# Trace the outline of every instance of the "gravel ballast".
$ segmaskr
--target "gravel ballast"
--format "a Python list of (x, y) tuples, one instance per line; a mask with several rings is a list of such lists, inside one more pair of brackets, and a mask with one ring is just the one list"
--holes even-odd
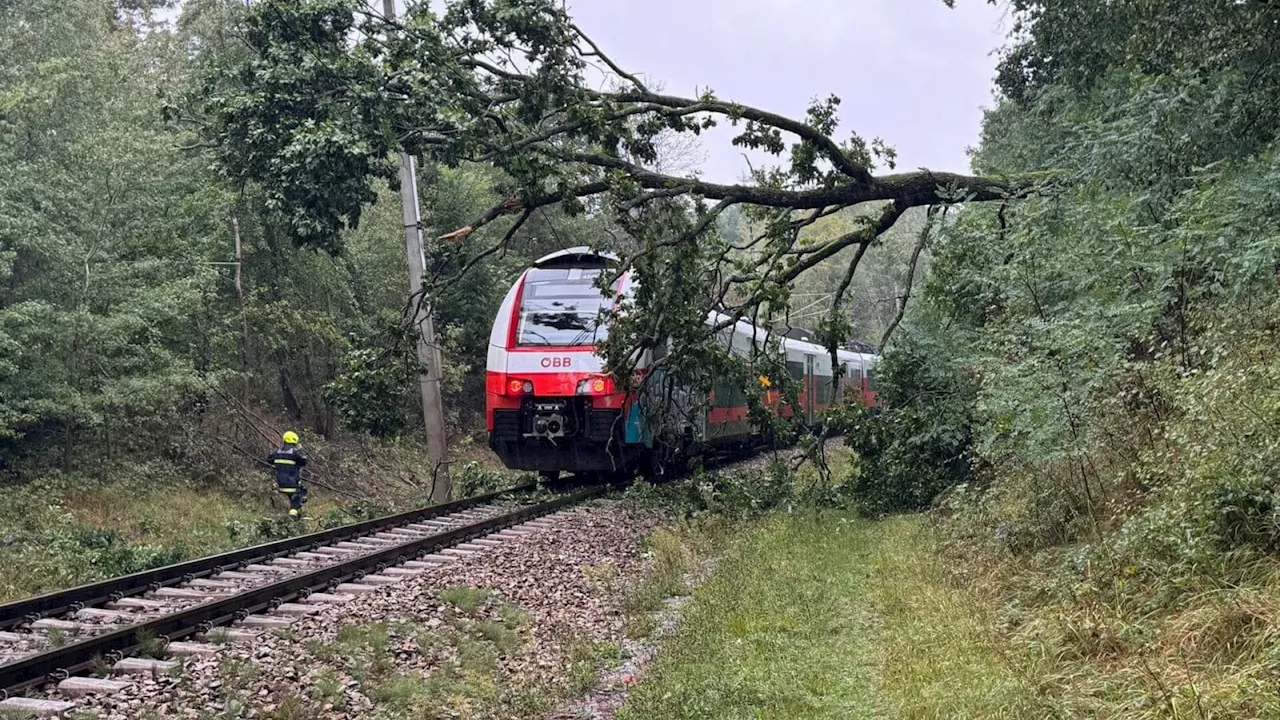
[(528, 534), (511, 533), (498, 544), (483, 543), (438, 567), (396, 576), (399, 581), (339, 602), (313, 602), (314, 613), (297, 616), (289, 628), (263, 633), (253, 640), (227, 643), (218, 655), (192, 655), (178, 672), (130, 677), (134, 687), (114, 695), (77, 697), (78, 712), (110, 720), (147, 717), (319, 719), (374, 718), (541, 717), (586, 692), (609, 668), (630, 667), (624, 647), (626, 618), (622, 608), (627, 585), (647, 569), (640, 541), (662, 522), (660, 514), (625, 501), (601, 500), (551, 516)]

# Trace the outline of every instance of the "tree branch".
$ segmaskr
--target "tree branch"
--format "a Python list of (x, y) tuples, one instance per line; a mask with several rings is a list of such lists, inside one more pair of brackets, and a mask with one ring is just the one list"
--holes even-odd
[[(905, 291), (900, 298), (896, 315), (884, 332), (879, 344), (879, 348), (884, 349), (893, 333), (904, 317), (908, 302), (912, 292), (917, 265), (919, 258), (925, 248), (938, 206), (932, 206), (928, 209), (926, 222), (919, 235), (910, 260)], [(945, 218), (947, 208), (944, 205), (941, 217)]]
[(570, 197), (585, 197), (600, 194), (611, 188), (607, 182), (594, 182), (567, 191), (550, 193), (523, 200), (515, 198), (507, 198), (488, 209), (476, 220), (466, 226), (440, 236), (440, 240), (462, 241), (482, 227), (505, 215), (510, 215), (523, 211), (531, 211), (541, 207), (558, 203)]

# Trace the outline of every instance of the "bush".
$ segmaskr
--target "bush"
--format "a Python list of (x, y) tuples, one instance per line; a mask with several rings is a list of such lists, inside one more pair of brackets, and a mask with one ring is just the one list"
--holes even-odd
[(387, 516), (391, 514), (390, 510), (378, 504), (364, 501), (360, 501), (353, 504), (339, 508), (335, 508), (327, 512), (319, 521), (320, 526), (325, 529), (330, 529)]
[(941, 347), (906, 333), (885, 354), (879, 366), (881, 409), (877, 412), (858, 404), (843, 405), (831, 415), (834, 423), (844, 435), (846, 444), (856, 451), (860, 461), (851, 469), (852, 491), (857, 507), (868, 516), (927, 508), (941, 492), (970, 479), (973, 451), (972, 427), (976, 396), (973, 384)]
[(784, 461), (771, 461), (763, 467), (720, 472), (695, 469), (688, 478), (676, 483), (656, 485), (638, 481), (627, 488), (626, 497), (646, 503), (663, 505), (686, 517), (708, 514), (715, 514), (739, 518), (754, 517), (775, 509), (791, 506), (798, 501), (797, 487), (791, 474)]
[(117, 531), (83, 527), (77, 527), (72, 529), (58, 545), (58, 553), (80, 557), (102, 577), (108, 577), (129, 574), (176, 563), (186, 559), (186, 549), (181, 546), (166, 548), (148, 545), (129, 545)]
[(483, 466), (478, 461), (470, 461), (454, 469), (453, 479), (455, 496), (461, 499), (508, 489), (518, 484), (525, 479), (522, 474), (517, 474), (492, 470)]

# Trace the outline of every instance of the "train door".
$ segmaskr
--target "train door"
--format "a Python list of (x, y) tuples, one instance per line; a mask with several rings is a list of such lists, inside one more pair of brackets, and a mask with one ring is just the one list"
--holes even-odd
[(804, 416), (806, 424), (813, 425), (815, 421), (815, 405), (817, 389), (817, 381), (815, 373), (815, 356), (811, 354), (805, 354), (805, 377), (806, 399), (804, 410)]

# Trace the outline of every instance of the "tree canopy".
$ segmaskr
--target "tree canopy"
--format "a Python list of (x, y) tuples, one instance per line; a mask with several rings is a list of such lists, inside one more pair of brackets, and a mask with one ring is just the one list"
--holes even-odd
[[(935, 170), (877, 174), (879, 166), (894, 170), (895, 153), (883, 140), (835, 136), (840, 98), (815, 99), (803, 118), (791, 118), (715, 96), (681, 97), (654, 90), (641, 76), (621, 67), (552, 0), (468, 0), (443, 4), (413, 3), (403, 18), (390, 19), (359, 0), (266, 0), (253, 4), (244, 21), (247, 54), (234, 66), (208, 76), (196, 115), (233, 181), (257, 183), (300, 243), (338, 253), (342, 229), (358, 226), (379, 182), (393, 182), (392, 152), (406, 150), (441, 168), (488, 167), (496, 169), (499, 200), (439, 239), (479, 258), (508, 248), (513, 235), (543, 207), (604, 220), (620, 232), (592, 243), (620, 250), (649, 286), (611, 335), (608, 353), (617, 366), (634, 348), (674, 336), (711, 351), (689, 334), (713, 308), (773, 325), (787, 318), (794, 281), (849, 248), (855, 248), (816, 331), (831, 348), (848, 340), (852, 326), (844, 296), (859, 262), (872, 244), (912, 207), (1001, 199), (1025, 194), (1034, 187), (1034, 176), (967, 175)], [(663, 146), (673, 137), (696, 135), (720, 123), (735, 127), (734, 145), (766, 151), (779, 159), (774, 165), (753, 170), (751, 183), (723, 184), (661, 169)], [(735, 242), (725, 238), (718, 219), (732, 207), (755, 220), (756, 232)], [(804, 229), (841, 212), (851, 218), (844, 232), (818, 240)]]

